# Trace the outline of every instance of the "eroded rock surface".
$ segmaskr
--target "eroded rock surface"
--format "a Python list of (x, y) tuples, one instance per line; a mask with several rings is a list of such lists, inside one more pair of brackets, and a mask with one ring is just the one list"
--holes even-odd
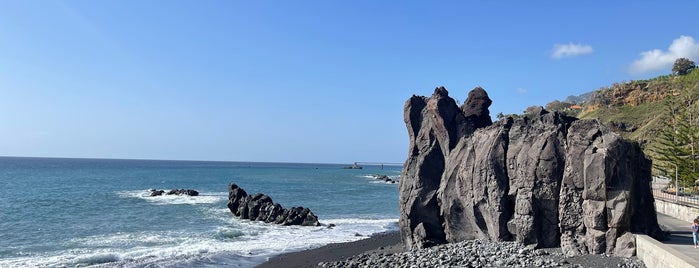
[(230, 210), (234, 215), (243, 219), (248, 219), (256, 221), (286, 225), (316, 226), (320, 225), (316, 216), (308, 208), (300, 207), (293, 207), (289, 209), (283, 208), (280, 204), (274, 203), (270, 197), (260, 193), (252, 195), (248, 195), (244, 190), (235, 184), (229, 184), (229, 201), (227, 205)]
[[(513, 240), (538, 247), (552, 247), (561, 246), (565, 254), (571, 256), (589, 253), (629, 253), (632, 246), (625, 235), (631, 232), (642, 232), (655, 237), (662, 236), (656, 217), (650, 186), (650, 162), (636, 144), (625, 141), (595, 120), (579, 120), (557, 112), (549, 113), (543, 109), (531, 118), (506, 118), (492, 124), (488, 109), (491, 103), (485, 91), (479, 87), (471, 91), (463, 106), (459, 107), (444, 87), (436, 88), (432, 97), (413, 96), (405, 103), (404, 114), (410, 140), (409, 154), (400, 179), (400, 227), (403, 243), (410, 248), (428, 247), (437, 244), (475, 239), (487, 239), (499, 241)], [(614, 250), (617, 243), (622, 243), (625, 250)]]

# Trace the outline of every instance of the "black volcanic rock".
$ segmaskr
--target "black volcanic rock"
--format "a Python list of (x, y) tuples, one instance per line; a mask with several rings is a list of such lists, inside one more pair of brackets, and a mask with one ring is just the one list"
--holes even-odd
[(189, 189), (173, 189), (169, 191), (152, 189), (150, 191), (150, 195), (151, 197), (156, 196), (160, 196), (164, 194), (169, 195), (181, 195), (194, 196), (198, 196), (199, 192), (195, 190)]
[(167, 192), (167, 195), (184, 195), (193, 196), (197, 196), (199, 195), (198, 191), (189, 189), (174, 189)]
[(308, 208), (300, 207), (293, 207), (289, 209), (285, 209), (280, 205), (272, 201), (271, 197), (260, 193), (250, 196), (241, 188), (235, 184), (229, 184), (229, 201), (227, 206), (234, 215), (243, 219), (248, 219), (256, 221), (286, 225), (316, 226), (320, 225), (316, 216)]
[(150, 192), (150, 196), (152, 197), (156, 196), (160, 196), (164, 194), (165, 192), (166, 191), (162, 190), (151, 189)]
[(474, 122), (476, 128), (479, 128), (491, 125), (492, 124), (492, 120), (488, 109), (492, 102), (487, 93), (484, 89), (480, 87), (476, 87), (468, 93), (468, 98), (464, 103), (461, 108), (465, 117)]
[(636, 144), (625, 141), (595, 120), (578, 120), (557, 112), (550, 113), (543, 110), (531, 118), (507, 118), (492, 124), (487, 108), (492, 103), (482, 88), (472, 90), (463, 107), (457, 107), (444, 88), (437, 88), (431, 98), (413, 96), (405, 103), (404, 114), (410, 140), (409, 152), (400, 180), (400, 218), (399, 225), (404, 246), (415, 248), (474, 239), (487, 239), (499, 241), (514, 240), (539, 247), (552, 247), (561, 246), (565, 254), (570, 256), (589, 253), (608, 253), (631, 252), (627, 250), (615, 250), (616, 243), (623, 243), (628, 249), (628, 232), (642, 232), (658, 238), (662, 236), (653, 205), (654, 200), (650, 188), (650, 162)]

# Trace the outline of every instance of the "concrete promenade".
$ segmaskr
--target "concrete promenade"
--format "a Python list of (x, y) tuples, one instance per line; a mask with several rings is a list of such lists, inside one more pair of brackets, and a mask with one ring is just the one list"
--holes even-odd
[(659, 224), (664, 231), (670, 232), (670, 239), (660, 242), (670, 247), (692, 259), (699, 260), (699, 248), (694, 248), (693, 244), (691, 228), (691, 222), (681, 220), (659, 213), (657, 215)]

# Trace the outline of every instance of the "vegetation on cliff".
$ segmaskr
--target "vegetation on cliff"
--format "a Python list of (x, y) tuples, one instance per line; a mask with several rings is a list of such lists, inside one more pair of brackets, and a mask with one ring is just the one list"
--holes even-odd
[[(699, 121), (696, 117), (699, 112), (699, 68), (689, 68), (682, 62), (683, 67), (677, 67), (672, 70), (677, 75), (665, 75), (649, 79), (617, 83), (590, 93), (588, 98), (569, 98), (562, 102), (556, 100), (545, 106), (550, 110), (558, 110), (582, 119), (597, 118), (608, 127), (625, 138), (639, 143), (645, 153), (653, 159), (655, 174), (662, 174), (674, 178), (676, 164), (681, 178), (680, 183), (688, 186), (693, 185), (695, 180), (699, 178), (699, 152), (695, 144), (699, 136)], [(694, 66), (693, 61), (688, 66)]]

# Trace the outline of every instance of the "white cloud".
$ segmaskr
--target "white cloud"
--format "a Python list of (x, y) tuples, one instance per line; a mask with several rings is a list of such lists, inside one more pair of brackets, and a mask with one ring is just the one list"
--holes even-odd
[(552, 52), (551, 57), (558, 59), (565, 57), (571, 57), (586, 54), (592, 53), (594, 51), (592, 47), (588, 45), (578, 44), (569, 43), (564, 45), (559, 44), (555, 44)]
[(630, 67), (630, 73), (637, 74), (660, 70), (671, 67), (676, 59), (681, 57), (688, 58), (695, 61), (699, 58), (699, 44), (690, 36), (685, 36), (683, 35), (676, 39), (675, 39), (669, 47), (667, 51), (663, 51), (659, 49), (650, 50), (650, 51), (641, 52), (641, 58), (633, 62)]
[(527, 90), (523, 88), (517, 88), (516, 91), (517, 94), (522, 95), (527, 93)]

